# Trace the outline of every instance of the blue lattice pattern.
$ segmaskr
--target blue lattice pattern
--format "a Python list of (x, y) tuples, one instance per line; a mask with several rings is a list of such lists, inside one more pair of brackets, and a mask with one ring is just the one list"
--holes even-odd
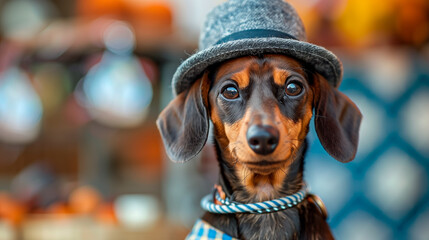
[(429, 61), (418, 54), (400, 50), (376, 50), (352, 61), (342, 56), (345, 74), (340, 90), (348, 95), (360, 108), (364, 116), (360, 136), (360, 147), (357, 157), (353, 162), (345, 164), (337, 162), (326, 154), (318, 141), (314, 129), (310, 134), (311, 145), (307, 160), (305, 177), (315, 193), (319, 194), (325, 202), (330, 213), (329, 222), (337, 239), (363, 239), (367, 240), (402, 239), (429, 239), (429, 193), (428, 189), (429, 153)]

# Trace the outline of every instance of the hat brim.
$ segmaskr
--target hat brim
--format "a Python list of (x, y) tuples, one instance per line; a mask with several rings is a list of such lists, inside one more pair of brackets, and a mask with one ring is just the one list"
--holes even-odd
[(340, 60), (330, 51), (322, 47), (306, 42), (290, 39), (272, 37), (270, 38), (260, 38), (242, 39), (228, 42), (216, 45), (198, 52), (188, 58), (179, 66), (174, 75), (172, 83), (174, 91), (176, 95), (189, 88), (193, 83), (209, 66), (231, 59), (243, 56), (251, 55), (270, 54), (281, 54), (292, 57), (313, 67), (316, 72), (320, 74), (334, 87), (338, 87), (342, 79), (343, 70)]

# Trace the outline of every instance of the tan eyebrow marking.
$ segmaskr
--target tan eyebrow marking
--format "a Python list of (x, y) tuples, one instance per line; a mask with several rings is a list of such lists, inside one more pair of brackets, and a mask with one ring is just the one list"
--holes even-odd
[(235, 80), (238, 84), (240, 89), (241, 88), (246, 88), (249, 84), (249, 73), (247, 68), (242, 71), (234, 74), (231, 77), (231, 79)]
[(283, 69), (276, 68), (273, 70), (273, 74), (274, 82), (275, 83), (280, 86), (282, 86), (284, 85), (287, 78), (290, 74), (291, 73)]

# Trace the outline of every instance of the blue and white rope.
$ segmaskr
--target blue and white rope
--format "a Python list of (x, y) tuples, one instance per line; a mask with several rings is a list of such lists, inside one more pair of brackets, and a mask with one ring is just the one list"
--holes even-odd
[(222, 205), (215, 204), (213, 201), (213, 194), (210, 194), (204, 197), (201, 201), (201, 207), (205, 210), (214, 213), (222, 214), (237, 213), (267, 213), (279, 211), (295, 206), (301, 202), (305, 197), (308, 191), (306, 187), (303, 187), (300, 191), (292, 195), (291, 195), (277, 199), (271, 200), (255, 203), (244, 204), (233, 201), (231, 201), (227, 198), (224, 200), (219, 197), (217, 192), (215, 197)]

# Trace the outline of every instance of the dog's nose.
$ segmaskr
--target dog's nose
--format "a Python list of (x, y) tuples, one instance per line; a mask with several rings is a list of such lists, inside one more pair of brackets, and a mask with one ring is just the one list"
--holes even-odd
[(253, 125), (248, 129), (247, 134), (247, 139), (249, 147), (257, 154), (266, 155), (272, 153), (278, 145), (279, 137), (279, 133), (277, 129), (271, 126), (263, 125)]

